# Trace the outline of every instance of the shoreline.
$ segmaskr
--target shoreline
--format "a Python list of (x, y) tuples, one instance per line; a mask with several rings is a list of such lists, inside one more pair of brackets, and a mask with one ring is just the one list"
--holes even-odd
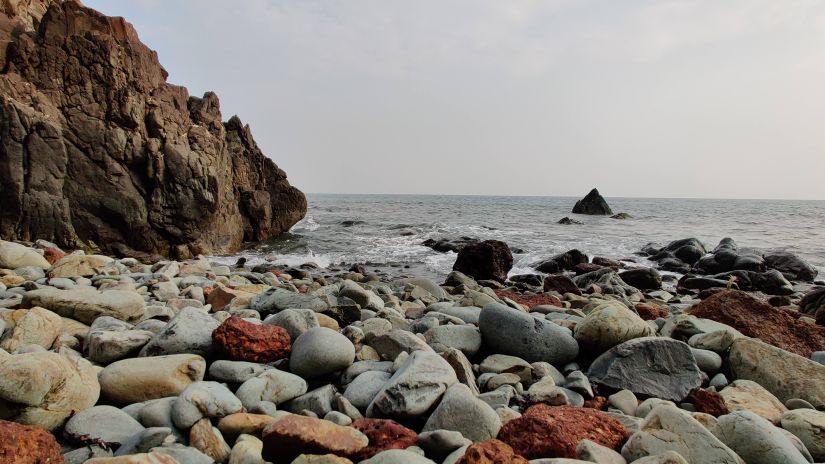
[[(204, 258), (143, 264), (134, 259), (69, 253), (41, 241), (36, 248), (0, 241), (0, 268), (17, 267), (0, 271), (0, 316), (4, 332), (0, 345), (0, 400), (10, 405), (7, 427), (34, 426), (17, 431), (50, 444), (26, 453), (64, 454), (65, 462), (107, 463), (105, 456), (135, 455), (144, 462), (171, 457), (176, 462), (243, 462), (306, 463), (309, 454), (334, 454), (326, 462), (466, 463), (474, 452), (510, 455), (504, 462), (543, 458), (582, 458), (594, 448), (626, 461), (682, 449), (688, 462), (702, 462), (706, 453), (720, 453), (732, 462), (760, 447), (766, 433), (792, 459), (825, 442), (803, 434), (796, 423), (815, 424), (824, 419), (825, 378), (825, 308), (825, 287), (796, 283), (809, 292), (770, 296), (721, 288), (673, 291), (658, 288), (655, 269), (620, 270), (616, 261), (569, 252), (549, 259), (542, 265), (557, 272), (496, 280), (513, 260), (506, 243), (482, 242), (460, 250), (456, 268), (443, 283), (424, 278), (383, 279), (358, 266), (334, 275), (313, 268), (235, 267), (213, 264)], [(647, 445), (656, 427), (676, 427), (667, 431), (680, 439), (699, 436), (687, 449)], [(762, 434), (715, 436), (712, 428), (743, 422)], [(20, 384), (47, 393), (34, 399), (20, 398)], [(793, 420), (784, 430), (809, 442), (802, 446), (777, 432)], [(596, 434), (591, 422), (609, 431)], [(680, 426), (655, 425), (675, 420)]]

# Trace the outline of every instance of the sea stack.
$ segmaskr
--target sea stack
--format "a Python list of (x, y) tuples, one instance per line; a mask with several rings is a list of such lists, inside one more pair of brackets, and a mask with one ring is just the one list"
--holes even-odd
[(596, 215), (612, 215), (613, 213), (611, 209), (603, 197), (599, 193), (598, 189), (594, 188), (581, 200), (577, 201), (571, 213), (579, 214)]
[(258, 148), (248, 127), (236, 115), (224, 122), (217, 95), (210, 92), (200, 97), (190, 96), (186, 88), (166, 83), (167, 74), (155, 53), (143, 44), (133, 26), (120, 17), (108, 17), (75, 1), (47, 0), (35, 2), (1, 2), (0, 7), (0, 238), (27, 241), (45, 239), (70, 248), (96, 248), (122, 255), (160, 255), (184, 258), (200, 253), (230, 252), (239, 249), (243, 242), (264, 240), (286, 231), (306, 214), (307, 203), (303, 193), (288, 183), (286, 174)]

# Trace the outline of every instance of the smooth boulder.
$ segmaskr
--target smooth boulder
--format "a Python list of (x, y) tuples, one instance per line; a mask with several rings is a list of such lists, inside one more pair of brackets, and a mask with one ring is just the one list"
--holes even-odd
[(291, 372), (306, 379), (311, 379), (344, 369), (353, 363), (355, 356), (355, 350), (353, 344), (343, 335), (333, 330), (323, 327), (318, 327), (309, 330), (299, 336), (293, 343), (289, 364)]
[(479, 319), (479, 327), (485, 347), (496, 353), (506, 354), (524, 359), (530, 362), (544, 361), (554, 365), (562, 365), (572, 360), (578, 355), (579, 347), (569, 330), (546, 320), (539, 319), (527, 313), (496, 303), (490, 303), (482, 309)]
[(130, 404), (155, 399), (178, 395), (191, 384), (203, 380), (206, 367), (206, 362), (202, 356), (190, 354), (179, 354), (166, 356), (133, 358), (121, 360), (110, 364), (100, 372), (99, 379), (103, 396), (109, 401), (116, 404)]
[(115, 290), (109, 290), (101, 292), (91, 289), (77, 289), (61, 290), (51, 287), (29, 291), (24, 295), (22, 305), (26, 307), (39, 306), (50, 310), (62, 316), (87, 324), (92, 324), (96, 318), (103, 316), (109, 316), (126, 321), (135, 321), (143, 317), (145, 304), (142, 296), (135, 291)]

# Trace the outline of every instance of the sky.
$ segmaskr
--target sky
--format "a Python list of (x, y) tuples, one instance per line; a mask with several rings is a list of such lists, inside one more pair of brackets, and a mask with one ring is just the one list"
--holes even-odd
[(134, 23), (144, 43), (157, 51), (171, 83), (187, 86), (192, 96), (215, 90), (225, 119), (235, 114), (250, 125), (260, 148), (287, 172), (292, 184), (309, 193), (397, 193), (582, 196), (595, 186), (607, 197), (661, 197), (825, 199), (825, 3), (818, 0), (239, 0), (83, 0), (86, 5)]

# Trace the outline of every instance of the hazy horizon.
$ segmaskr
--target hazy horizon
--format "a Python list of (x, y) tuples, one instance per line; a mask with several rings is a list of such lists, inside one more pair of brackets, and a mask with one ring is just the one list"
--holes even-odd
[(260, 148), (288, 173), (291, 183), (311, 193), (549, 196), (583, 197), (594, 186), (607, 198), (787, 199), (824, 200), (822, 174), (825, 170), (825, 4), (809, 0), (790, 0), (779, 3), (762, 0), (675, 0), (612, 2), (604, 0), (455, 0), (404, 2), (393, 0), (325, 1), (248, 0), (240, 3), (212, 0), (84, 0), (85, 5), (132, 22), (146, 45), (157, 51), (171, 83), (187, 86), (196, 97), (211, 89), (219, 95), (224, 119), (236, 114), (251, 127)]

